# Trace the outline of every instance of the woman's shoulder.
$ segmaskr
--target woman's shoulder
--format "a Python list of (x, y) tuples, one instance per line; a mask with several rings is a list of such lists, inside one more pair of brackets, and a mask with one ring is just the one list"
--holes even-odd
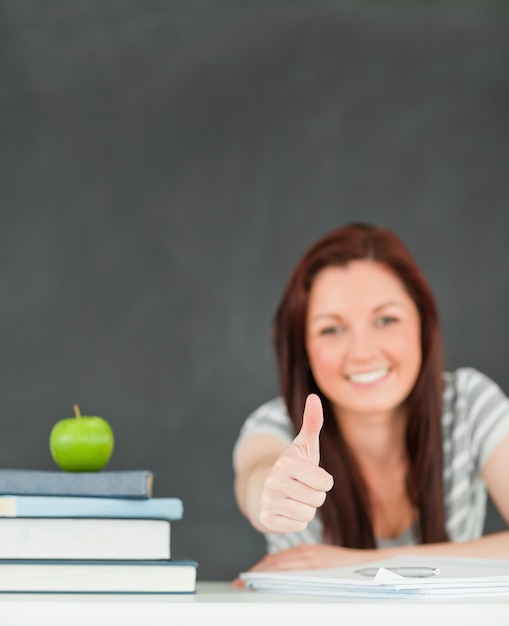
[(248, 415), (248, 420), (265, 420), (270, 419), (280, 421), (284, 421), (289, 420), (288, 414), (285, 402), (282, 396), (276, 396), (262, 404)]
[(242, 428), (243, 434), (259, 433), (263, 432), (276, 435), (285, 439), (293, 440), (293, 426), (289, 417), (285, 401), (280, 395), (265, 402), (248, 415)]
[(454, 370), (444, 372), (444, 400), (455, 400), (456, 402), (469, 399), (473, 400), (481, 394), (490, 392), (495, 393), (497, 392), (503, 395), (501, 388), (494, 380), (474, 367), (462, 367)]
[(286, 442), (290, 443), (295, 436), (293, 433), (293, 426), (288, 414), (285, 401), (282, 396), (277, 396), (265, 402), (249, 414), (242, 426), (238, 437), (234, 447), (234, 458), (242, 441), (251, 436), (257, 434), (270, 434)]
[(481, 466), (501, 440), (509, 433), (509, 399), (502, 389), (492, 378), (473, 367), (463, 367), (444, 374), (445, 385), (443, 399), (442, 429), (444, 440), (457, 448), (461, 445), (468, 446), (471, 455), (478, 460), (478, 466)]

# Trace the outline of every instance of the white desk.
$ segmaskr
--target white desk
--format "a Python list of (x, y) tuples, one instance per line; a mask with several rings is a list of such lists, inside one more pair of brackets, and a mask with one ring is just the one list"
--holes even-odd
[(443, 601), (438, 600), (416, 601), (358, 601), (265, 594), (235, 589), (227, 582), (197, 582), (197, 594), (165, 596), (121, 595), (62, 595), (0, 594), (0, 626), (7, 626), (203, 626), (288, 626), (338, 624), (342, 626), (368, 626), (379, 623), (391, 626), (432, 626), (457, 624), (461, 626), (509, 626), (509, 600)]

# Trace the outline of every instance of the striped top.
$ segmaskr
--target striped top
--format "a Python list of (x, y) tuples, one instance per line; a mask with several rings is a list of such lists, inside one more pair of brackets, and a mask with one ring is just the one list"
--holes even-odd
[[(473, 368), (462, 368), (452, 372), (444, 373), (445, 385), (443, 397), (442, 431), (443, 437), (444, 489), (446, 528), (450, 541), (461, 542), (482, 537), (486, 511), (487, 491), (479, 471), (495, 449), (509, 433), (509, 399), (491, 379)], [(264, 404), (251, 414), (243, 425), (233, 451), (234, 461), (241, 441), (253, 434), (265, 433), (273, 435), (289, 443), (293, 440), (295, 434), (282, 397), (278, 397)], [(275, 552), (304, 542), (314, 544), (323, 542), (322, 527), (319, 515), (316, 515), (305, 530), (297, 533), (266, 534), (268, 552)], [(390, 545), (406, 545), (415, 543), (415, 535), (410, 529), (401, 536), (390, 541), (381, 539), (377, 542), (380, 547)]]

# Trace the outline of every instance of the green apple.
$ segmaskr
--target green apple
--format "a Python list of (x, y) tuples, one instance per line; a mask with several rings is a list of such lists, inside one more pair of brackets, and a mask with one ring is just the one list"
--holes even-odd
[(95, 416), (81, 416), (78, 405), (74, 405), (75, 417), (67, 418), (58, 421), (53, 427), (50, 434), (49, 442), (51, 454), (56, 464), (63, 470), (76, 472), (95, 471), (101, 470), (108, 462), (111, 457), (114, 446), (114, 437), (113, 432), (108, 422), (101, 417)]

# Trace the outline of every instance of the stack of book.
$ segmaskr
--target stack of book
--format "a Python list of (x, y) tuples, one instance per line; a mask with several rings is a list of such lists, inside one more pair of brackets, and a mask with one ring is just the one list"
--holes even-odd
[(152, 496), (153, 474), (149, 471), (107, 471), (84, 473), (13, 469), (0, 469), (0, 592), (50, 593), (191, 593), (195, 591), (197, 563), (191, 560), (175, 560), (171, 553), (171, 524), (183, 517), (183, 502), (178, 498), (157, 498)]

